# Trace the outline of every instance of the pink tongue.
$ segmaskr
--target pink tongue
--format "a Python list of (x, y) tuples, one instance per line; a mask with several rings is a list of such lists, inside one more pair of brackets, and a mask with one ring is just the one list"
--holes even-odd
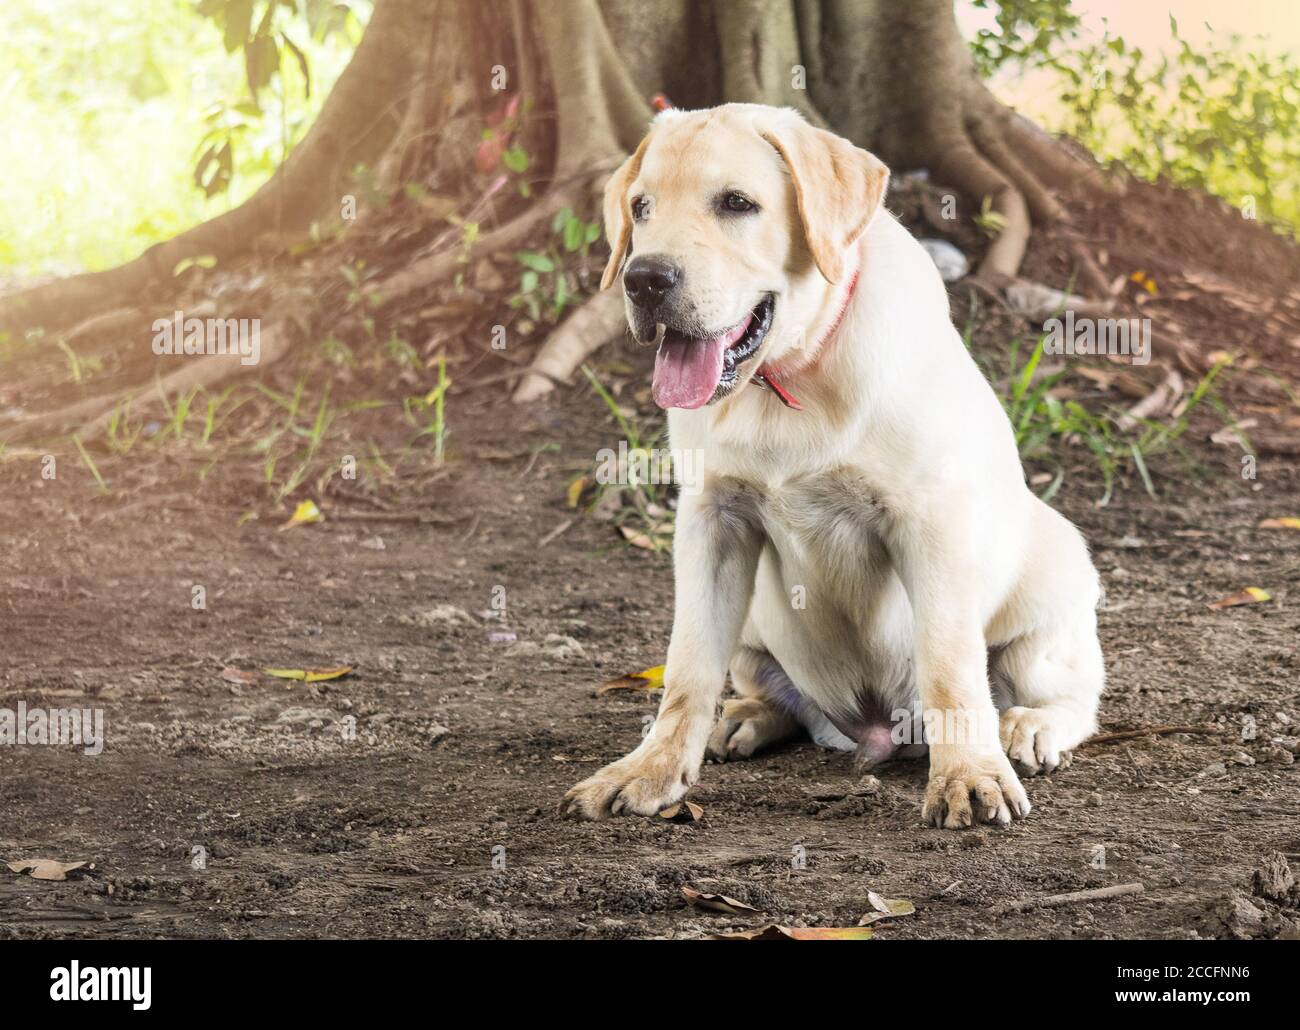
[(681, 339), (677, 340), (664, 339), (656, 355), (651, 392), (656, 404), (664, 409), (675, 407), (693, 409), (701, 407), (708, 403), (717, 389), (723, 369), (724, 353), (727, 343), (724, 336), (700, 340)]
[(662, 408), (677, 407), (691, 409), (702, 407), (713, 397), (721, 378), (726, 349), (742, 337), (752, 321), (752, 313), (739, 324), (720, 336), (702, 339), (685, 339), (679, 336), (665, 336), (656, 355), (652, 386), (652, 393), (656, 404)]

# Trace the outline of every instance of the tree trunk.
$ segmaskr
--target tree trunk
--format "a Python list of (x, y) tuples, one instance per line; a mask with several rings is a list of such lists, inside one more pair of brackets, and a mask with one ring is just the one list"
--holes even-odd
[[(649, 97), (660, 92), (680, 106), (700, 107), (733, 100), (783, 105), (875, 152), (897, 171), (926, 167), (934, 179), (965, 194), (974, 212), (986, 201), (1003, 223), (978, 267), (984, 285), (997, 289), (1017, 274), (1032, 222), (1065, 221), (1068, 214), (1053, 190), (1108, 188), (1098, 170), (1001, 105), (980, 81), (955, 19), (952, 0), (659, 0), (509, 0), (481, 6), (474, 0), (378, 0), (365, 37), (310, 133), (271, 180), (241, 207), (160, 245), (118, 269), (59, 282), (0, 300), (0, 325), (10, 330), (78, 322), (151, 288), (165, 293), (177, 260), (202, 254), (233, 258), (265, 231), (300, 232), (340, 199), (342, 177), (359, 161), (380, 163), (381, 179), (395, 185), (406, 177), (465, 182), (465, 138), (482, 124), (482, 113), (502, 103), (488, 70), (503, 65), (515, 92), (535, 102), (524, 128), (530, 154), (550, 171), (550, 189), (516, 220), (488, 232), (475, 246), (475, 256), (522, 243), (548, 214), (567, 204), (595, 213), (595, 193), (606, 175), (643, 136), (651, 115)], [(545, 345), (516, 397), (534, 399), (571, 375), (586, 354), (623, 330), (618, 306), (605, 303), (559, 327)], [(369, 287), (370, 303), (382, 305), (450, 274), (457, 265), (454, 243)], [(396, 135), (395, 152), (382, 156)]]

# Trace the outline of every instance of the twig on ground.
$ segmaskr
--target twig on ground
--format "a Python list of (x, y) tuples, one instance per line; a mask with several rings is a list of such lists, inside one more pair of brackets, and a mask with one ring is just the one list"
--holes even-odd
[(538, 541), (537, 547), (540, 549), (548, 544), (568, 530), (574, 523), (574, 519), (569, 519), (562, 522), (555, 528)]
[(1116, 732), (1095, 736), (1084, 742), (1080, 747), (1095, 744), (1102, 744), (1148, 736), (1167, 735), (1177, 733), (1208, 735), (1221, 735), (1225, 730), (1215, 727), (1176, 725), (1166, 725), (1153, 727)]
[(1018, 901), (996, 906), (992, 910), (995, 915), (1009, 914), (1039, 908), (1053, 907), (1113, 898), (1143, 892), (1145, 887), (1140, 881), (1044, 897), (1023, 899)]

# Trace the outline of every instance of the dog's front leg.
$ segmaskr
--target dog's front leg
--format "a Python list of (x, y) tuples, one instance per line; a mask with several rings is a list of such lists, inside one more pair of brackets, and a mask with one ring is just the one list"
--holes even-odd
[(930, 759), (929, 777), (922, 813), (924, 822), (950, 829), (968, 827), (978, 821), (1003, 824), (1029, 814), (1029, 799), (1000, 745), (998, 717), (989, 687), (986, 646), (977, 595), (978, 568), (970, 542), (964, 539), (962, 520), (954, 520), (958, 525), (928, 526), (897, 546), (901, 556), (900, 571), (914, 611), (915, 668)]
[(681, 799), (698, 775), (729, 664), (735, 650), (752, 595), (762, 534), (752, 494), (743, 486), (716, 480), (697, 495), (683, 494), (678, 509), (674, 542), (675, 592), (674, 618), (667, 658), (664, 693), (655, 723), (638, 748), (570, 789), (560, 807), (565, 815), (589, 819), (632, 813), (650, 816)]

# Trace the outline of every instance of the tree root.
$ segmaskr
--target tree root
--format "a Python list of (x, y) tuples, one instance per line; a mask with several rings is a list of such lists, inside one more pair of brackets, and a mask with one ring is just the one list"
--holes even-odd
[(0, 435), (0, 444), (52, 434), (71, 433), (82, 439), (97, 437), (104, 432), (115, 413), (124, 406), (138, 410), (143, 406), (162, 403), (169, 396), (181, 396), (197, 388), (207, 389), (244, 371), (251, 373), (278, 360), (291, 350), (293, 341), (293, 320), (286, 318), (272, 323), (261, 330), (259, 366), (242, 365), (238, 354), (204, 356), (185, 361), (181, 367), (158, 378), (148, 386), (131, 388), (84, 400), (26, 421)]
[(514, 403), (531, 403), (552, 392), (557, 382), (566, 382), (588, 355), (626, 330), (624, 303), (621, 290), (608, 290), (595, 294), (550, 335), (534, 359), (513, 397)]
[[(472, 246), (472, 257), (480, 258), (525, 242), (536, 227), (566, 206), (575, 206), (582, 202), (589, 179), (614, 168), (615, 162), (595, 167), (562, 185), (554, 185), (547, 193), (514, 219), (482, 236)], [(459, 247), (449, 247), (412, 263), (388, 278), (367, 285), (363, 292), (367, 298), (382, 307), (447, 278), (467, 257)]]

